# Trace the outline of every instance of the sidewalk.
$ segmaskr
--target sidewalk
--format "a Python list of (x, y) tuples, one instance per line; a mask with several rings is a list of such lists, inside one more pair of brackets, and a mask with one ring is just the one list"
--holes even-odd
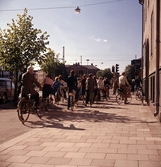
[(74, 111), (66, 110), (66, 105), (63, 112), (55, 112), (54, 117), (50, 116), (36, 122), (36, 126), (33, 130), (0, 145), (0, 167), (161, 167), (161, 125), (157, 119), (153, 115), (147, 106), (143, 106), (133, 98), (131, 104), (125, 105), (123, 103), (119, 106), (112, 97), (109, 102), (98, 104), (94, 104), (92, 108), (89, 107), (85, 108), (80, 102), (78, 107)]

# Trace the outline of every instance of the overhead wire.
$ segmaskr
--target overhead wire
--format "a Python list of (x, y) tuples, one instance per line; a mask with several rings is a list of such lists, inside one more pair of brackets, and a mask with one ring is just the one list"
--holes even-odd
[[(63, 6), (65, 7), (61, 6), (63, 7), (59, 6), (61, 7), (53, 7), (39, 8), (30, 8), (26, 10), (45, 10), (56, 9), (71, 8), (75, 8), (75, 6)], [(98, 5), (109, 3), (117, 2), (120, 1), (124, 1), (122, 0), (112, 0), (103, 2), (95, 3), (88, 4), (82, 5), (78, 5), (81, 7), (89, 6)], [(0, 12), (4, 12), (17, 11), (21, 11), (25, 9), (1, 9)]]

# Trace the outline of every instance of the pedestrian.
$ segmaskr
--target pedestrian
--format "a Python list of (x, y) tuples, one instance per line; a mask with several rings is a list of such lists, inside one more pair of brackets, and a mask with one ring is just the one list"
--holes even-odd
[[(91, 93), (93, 93), (93, 99), (94, 97), (94, 91), (95, 85), (95, 81), (93, 77), (93, 75), (94, 74), (90, 73), (88, 78), (86, 80), (86, 101), (85, 105), (86, 107), (89, 101), (90, 100), (92, 99), (89, 99)], [(93, 101), (94, 103), (94, 98)]]
[(101, 98), (101, 94), (100, 96), (101, 89), (103, 92), (104, 88), (104, 84), (103, 77), (99, 77), (97, 81), (98, 93), (98, 100), (102, 99)]
[(59, 77), (55, 77), (55, 81), (53, 83), (53, 91), (55, 98), (55, 102), (59, 102), (60, 100), (60, 89), (61, 83), (59, 81)]
[(69, 94), (72, 93), (74, 92), (72, 91), (76, 91), (77, 87), (77, 78), (75, 74), (75, 72), (76, 71), (72, 70), (70, 71), (70, 75), (69, 75), (67, 80), (68, 94), (68, 100), (67, 109), (71, 108), (70, 107), (70, 101)]
[(60, 88), (60, 92), (62, 97), (64, 97), (64, 99), (67, 99), (66, 95), (67, 83), (63, 80), (61, 75), (58, 76), (59, 80), (60, 84), (61, 82)]
[(85, 104), (85, 97), (86, 83), (86, 77), (87, 79), (86, 74), (84, 74), (81, 81), (81, 92), (83, 104)]
[(116, 93), (116, 91), (119, 86), (119, 82), (118, 78), (115, 78), (113, 84), (113, 95), (117, 94)]
[(127, 99), (127, 90), (128, 92), (127, 88), (128, 90), (127, 86), (129, 86), (129, 84), (127, 80), (125, 72), (122, 72), (121, 76), (119, 78), (119, 86), (122, 91), (123, 89), (124, 100), (124, 104), (128, 104)]
[(135, 86), (135, 79), (132, 79), (131, 86), (131, 91), (134, 96)]
[(17, 96), (18, 98), (21, 92), (22, 82), (22, 78), (23, 74), (27, 72), (27, 68), (24, 68), (19, 76), (18, 80), (19, 84), (18, 85), (18, 94)]

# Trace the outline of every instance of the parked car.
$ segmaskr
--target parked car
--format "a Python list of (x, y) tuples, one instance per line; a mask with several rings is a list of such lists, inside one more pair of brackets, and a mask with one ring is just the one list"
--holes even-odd
[(9, 100), (12, 100), (14, 98), (14, 94), (15, 86), (13, 82), (12, 83), (11, 79), (7, 78), (0, 78), (0, 99), (1, 103), (5, 103)]

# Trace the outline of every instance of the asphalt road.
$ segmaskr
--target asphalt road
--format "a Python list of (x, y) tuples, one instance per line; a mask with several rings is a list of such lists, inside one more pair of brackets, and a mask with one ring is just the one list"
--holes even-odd
[(14, 107), (12, 103), (9, 102), (5, 104), (1, 104), (0, 107), (0, 137), (1, 135), (0, 140), (0, 144), (5, 142), (13, 138), (22, 134), (31, 130), (31, 128), (23, 125), (19, 120), (17, 115), (17, 111), (15, 107)]
[(54, 109), (51, 110), (53, 111), (46, 112), (43, 118), (41, 119), (35, 114), (30, 114), (28, 121), (23, 124), (19, 121), (16, 107), (14, 106), (12, 102), (9, 102), (5, 104), (0, 104), (0, 144), (12, 139), (18, 136), (34, 129), (35, 128), (42, 128), (47, 126), (47, 124), (52, 124), (52, 126), (61, 126), (60, 121), (61, 120), (63, 120), (62, 115), (63, 111), (64, 113), (64, 108), (68, 108), (66, 106), (66, 102), (62, 105), (54, 105)]

